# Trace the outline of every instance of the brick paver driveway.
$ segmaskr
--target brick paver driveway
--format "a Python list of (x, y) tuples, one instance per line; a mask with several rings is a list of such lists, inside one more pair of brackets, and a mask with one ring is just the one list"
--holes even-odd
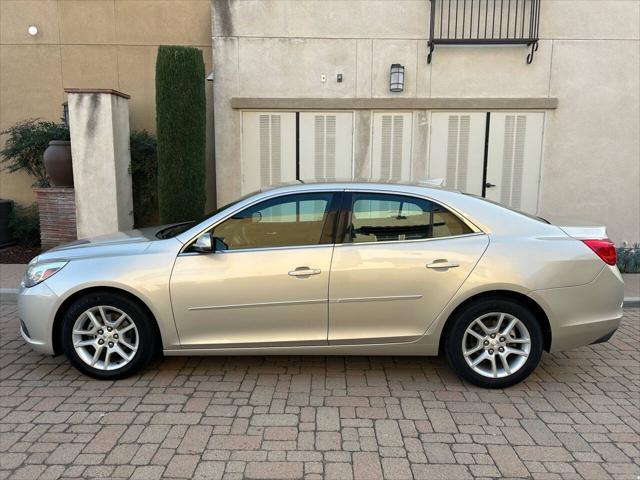
[(624, 325), (609, 343), (544, 357), (542, 365), (526, 383), (505, 391), (480, 390), (457, 380), (441, 359), (406, 357), (223, 357), (166, 359), (151, 366), (143, 375), (120, 382), (97, 382), (80, 375), (62, 359), (33, 354), (17, 335), (16, 305), (3, 304), (1, 308), (0, 452), (2, 477), (30, 479), (92, 477), (150, 479), (165, 478), (333, 478), (341, 480), (386, 478), (457, 479), (481, 477), (637, 479), (640, 474), (640, 363), (639, 310), (628, 310)]

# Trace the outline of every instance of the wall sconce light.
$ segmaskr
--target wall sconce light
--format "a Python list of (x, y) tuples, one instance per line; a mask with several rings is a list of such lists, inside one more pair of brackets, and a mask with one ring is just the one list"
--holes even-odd
[(36, 25), (29, 25), (27, 30), (28, 34), (32, 36), (36, 36), (38, 33), (38, 29)]
[(405, 67), (400, 64), (392, 64), (390, 71), (390, 92), (402, 92), (404, 87), (404, 73)]

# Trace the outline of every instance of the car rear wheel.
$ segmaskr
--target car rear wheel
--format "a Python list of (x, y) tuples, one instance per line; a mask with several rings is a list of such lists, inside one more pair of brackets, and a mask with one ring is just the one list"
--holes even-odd
[(448, 362), (458, 375), (476, 385), (487, 388), (504, 388), (518, 383), (527, 377), (538, 365), (543, 352), (543, 337), (540, 325), (531, 311), (518, 302), (508, 299), (495, 298), (482, 300), (472, 304), (457, 314), (453, 319), (445, 340), (445, 352)]
[(152, 358), (154, 351), (154, 331), (148, 314), (138, 303), (124, 296), (109, 292), (94, 292), (79, 299), (65, 312), (62, 322), (62, 347), (70, 362), (83, 373), (97, 379), (113, 380), (129, 376), (141, 370)]

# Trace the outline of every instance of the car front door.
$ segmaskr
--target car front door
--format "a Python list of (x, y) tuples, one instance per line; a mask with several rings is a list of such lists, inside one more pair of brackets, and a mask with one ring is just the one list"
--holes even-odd
[(393, 194), (366, 192), (344, 192), (346, 205), (344, 242), (336, 245), (333, 256), (329, 296), (329, 344), (404, 342), (413, 340), (424, 334), (430, 324), (444, 308), (474, 267), (488, 244), (487, 236), (473, 231), (471, 227), (455, 214), (434, 202), (418, 197)]
[(198, 253), (189, 247), (177, 257), (171, 279), (171, 299), (182, 348), (247, 347), (273, 345), (319, 345), (327, 343), (328, 315), (327, 311), (329, 275), (340, 192), (312, 192), (286, 195), (264, 200), (247, 208), (216, 225), (211, 232), (221, 250), (206, 254)]

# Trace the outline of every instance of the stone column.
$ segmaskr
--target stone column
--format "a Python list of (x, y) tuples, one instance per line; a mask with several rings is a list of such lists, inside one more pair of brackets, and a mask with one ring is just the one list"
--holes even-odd
[(128, 95), (114, 90), (65, 88), (68, 95), (69, 117), (76, 205), (76, 217), (78, 238), (82, 238), (133, 229), (133, 208), (131, 175), (129, 169), (130, 164)]

